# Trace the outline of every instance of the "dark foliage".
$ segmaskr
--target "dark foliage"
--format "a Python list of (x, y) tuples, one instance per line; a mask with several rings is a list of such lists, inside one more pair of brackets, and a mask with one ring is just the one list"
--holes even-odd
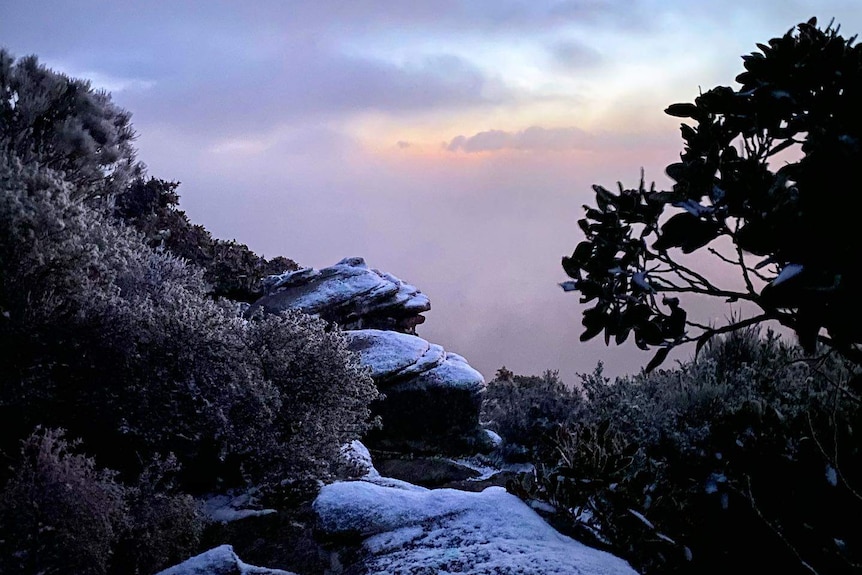
[(209, 290), (214, 296), (229, 298), (236, 301), (252, 302), (262, 295), (261, 280), (267, 276), (295, 270), (300, 267), (293, 261), (284, 257), (278, 257), (268, 260), (255, 254), (246, 246), (233, 241), (216, 240), (203, 226), (192, 224), (184, 212), (178, 208), (179, 196), (176, 191), (179, 183), (150, 178), (137, 178), (116, 198), (116, 215), (144, 234), (148, 244), (153, 247), (163, 246), (176, 255), (204, 270), (204, 279), (210, 286)]
[(44, 574), (77, 573), (86, 574), (107, 574), (112, 546), (118, 536), (118, 527), (123, 517), (123, 490), (111, 473), (98, 470), (93, 459), (72, 452), (76, 446), (65, 441), (61, 433), (54, 431), (36, 432), (24, 444), (18, 464), (0, 493), (0, 569), (3, 573)]
[[(20, 573), (153, 573), (195, 552), (204, 526), (193, 494), (234, 485), (273, 486), (300, 479), (313, 482), (329, 477), (340, 458), (339, 447), (362, 435), (370, 426), (368, 405), (378, 395), (372, 379), (337, 329), (298, 311), (249, 319), (240, 316), (236, 303), (216, 296), (252, 297), (261, 275), (296, 267), (284, 257), (266, 262), (238, 243), (216, 241), (203, 227), (191, 225), (177, 204), (176, 184), (144, 178), (142, 165), (133, 163), (129, 114), (115, 107), (107, 94), (92, 91), (87, 83), (56, 74), (29, 58), (16, 62), (0, 51), (0, 350), (0, 457), (11, 464), (0, 468), (0, 571)], [(66, 442), (61, 431), (40, 431), (63, 429), (77, 442)]]
[(555, 448), (554, 439), (557, 428), (562, 424), (570, 423), (577, 415), (581, 400), (580, 396), (565, 386), (556, 371), (547, 371), (540, 376), (523, 376), (514, 374), (504, 367), (497, 371), (495, 379), (488, 383), (483, 401), (481, 417), (484, 426), (498, 433), (503, 440), (503, 456), (510, 460), (532, 461), (546, 458)]
[(35, 55), (15, 60), (5, 49), (0, 49), (0, 153), (18, 158), (25, 163), (37, 162), (44, 167), (63, 172), (67, 181), (74, 183), (78, 192), (91, 200), (104, 199), (122, 190), (133, 176), (141, 172), (142, 166), (135, 162), (134, 135), (130, 122), (131, 115), (113, 104), (107, 92), (93, 90), (88, 81), (70, 78), (41, 66)]
[(725, 573), (730, 572), (833, 573), (856, 572), (862, 567), (862, 543), (858, 528), (862, 459), (857, 433), (862, 419), (862, 401), (845, 386), (854, 368), (830, 353), (806, 360), (799, 349), (784, 345), (771, 334), (762, 340), (751, 330), (729, 334), (708, 344), (697, 359), (678, 368), (609, 381), (600, 370), (582, 378), (583, 408), (557, 428), (552, 456), (537, 460), (537, 473), (521, 482), (519, 493), (553, 502), (576, 536), (621, 554), (643, 573)]
[[(596, 203), (578, 223), (586, 237), (562, 263), (572, 281), (562, 284), (565, 289), (580, 291), (584, 303), (595, 302), (583, 315), (584, 341), (604, 332), (605, 341), (620, 344), (632, 335), (640, 348), (660, 347), (649, 369), (663, 362), (670, 347), (696, 340), (699, 348), (715, 334), (773, 319), (792, 329), (809, 353), (820, 339), (862, 365), (858, 344), (862, 343), (862, 273), (857, 260), (862, 244), (850, 198), (859, 185), (862, 158), (862, 47), (839, 35), (837, 28), (818, 29), (814, 18), (743, 57), (745, 70), (736, 79), (740, 88), (717, 87), (700, 95), (693, 103), (673, 104), (665, 112), (690, 121), (681, 128), (685, 149), (679, 162), (667, 166), (667, 173), (675, 182), (671, 191), (657, 191), (644, 185), (615, 193), (596, 185)], [(721, 329), (691, 322), (675, 294), (680, 293), (750, 302), (759, 307), (761, 313)], [(728, 289), (687, 265), (676, 253), (708, 252), (732, 268), (744, 281), (745, 289)]]

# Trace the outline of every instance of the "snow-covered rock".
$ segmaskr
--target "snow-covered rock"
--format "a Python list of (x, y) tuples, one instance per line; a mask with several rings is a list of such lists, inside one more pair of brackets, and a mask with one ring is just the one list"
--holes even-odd
[(359, 354), (363, 363), (371, 368), (373, 378), (385, 397), (374, 405), (374, 414), (381, 417), (383, 428), (372, 432), (366, 438), (371, 448), (397, 451), (457, 455), (493, 448), (489, 439), (479, 426), (479, 413), (485, 385), (483, 376), (462, 357), (416, 336), (414, 327), (424, 321), (423, 312), (430, 309), (429, 299), (416, 288), (389, 274), (370, 268), (362, 258), (344, 258), (336, 265), (319, 270), (308, 268), (267, 278), (263, 283), (267, 294), (249, 308), (248, 315), (260, 310), (268, 312), (298, 309), (339, 324), (348, 338), (351, 350)]
[(635, 571), (624, 561), (610, 554), (586, 546), (557, 532), (526, 504), (500, 487), (490, 487), (477, 494), (449, 489), (430, 490), (389, 487), (365, 481), (335, 483), (324, 487), (314, 503), (322, 527), (330, 536), (359, 536), (362, 541), (361, 565), (350, 566), (350, 573), (375, 574), (443, 573), (455, 572), (488, 575), (527, 573), (538, 575), (578, 574), (585, 575), (635, 575)]
[(390, 274), (369, 268), (362, 257), (344, 258), (333, 266), (317, 270), (307, 268), (267, 278), (262, 282), (266, 295), (252, 305), (249, 312), (262, 308), (267, 311), (274, 312), (290, 309), (299, 309), (337, 323), (344, 329), (355, 329), (371, 327), (413, 333), (416, 325), (423, 323), (425, 318), (421, 314), (430, 309), (430, 302), (427, 296), (413, 286)]
[(241, 561), (234, 552), (231, 545), (221, 545), (167, 569), (156, 575), (296, 575), (288, 571), (251, 566)]
[(431, 344), (417, 336), (390, 331), (367, 329), (346, 332), (349, 349), (358, 353), (363, 364), (370, 366), (374, 380), (386, 398), (375, 406), (375, 412), (381, 416), (384, 428), (371, 434), (369, 440), (373, 446), (402, 451), (413, 451), (443, 453), (458, 453), (485, 448), (489, 440), (479, 426), (479, 415), (485, 384), (483, 376), (469, 365), (463, 357), (446, 351), (439, 345)]

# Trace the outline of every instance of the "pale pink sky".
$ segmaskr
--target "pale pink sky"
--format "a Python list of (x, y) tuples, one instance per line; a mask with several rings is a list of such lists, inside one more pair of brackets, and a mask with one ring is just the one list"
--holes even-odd
[[(224, 239), (236, 239), (266, 256), (285, 255), (306, 266), (325, 267), (347, 256), (364, 256), (369, 264), (417, 285), (433, 302), (419, 335), (462, 355), (489, 379), (502, 364), (520, 374), (558, 368), (567, 382), (603, 361), (611, 375), (636, 371), (651, 357), (631, 346), (606, 348), (602, 342), (579, 343), (581, 309), (575, 294), (564, 294), (556, 284), (565, 279), (559, 262), (581, 239), (576, 226), (594, 183), (635, 185), (643, 166), (649, 179), (666, 184), (662, 169), (682, 151), (677, 121), (661, 112), (671, 102), (688, 101), (717, 84), (731, 85), (741, 69), (741, 55), (815, 14), (824, 25), (834, 17), (848, 36), (862, 31), (862, 5), (857, 1), (685, 1), (519, 0), (315, 1), (79, 2), (4, 0), (0, 5), (0, 44), (17, 56), (35, 53), (48, 65), (111, 91), (115, 101), (132, 112), (140, 155), (154, 177), (181, 181), (182, 206), (191, 218)], [(700, 319), (721, 321), (731, 310), (722, 304), (704, 308)]]

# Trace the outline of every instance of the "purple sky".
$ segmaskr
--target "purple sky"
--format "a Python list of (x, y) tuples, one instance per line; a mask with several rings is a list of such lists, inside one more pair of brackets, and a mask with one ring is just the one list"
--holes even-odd
[[(862, 31), (862, 4), (856, 1), (683, 1), (395, 0), (66, 2), (3, 0), (0, 4), (0, 45), (18, 56), (34, 53), (50, 66), (109, 90), (117, 103), (132, 112), (140, 155), (154, 177), (181, 181), (181, 208), (220, 238), (238, 240), (265, 256), (285, 255), (306, 266), (323, 267), (354, 255), (421, 288), (433, 302), (420, 335), (464, 356), (489, 379), (501, 365), (523, 374), (558, 368), (567, 382), (603, 361), (610, 375), (637, 371), (651, 356), (631, 346), (605, 348), (603, 342), (579, 343), (581, 309), (575, 294), (564, 294), (557, 283), (566, 279), (558, 263), (581, 239), (575, 223), (592, 196), (591, 183), (635, 185), (642, 166), (648, 179), (665, 185), (664, 166), (676, 160), (682, 148), (677, 121), (661, 113), (669, 103), (694, 100), (700, 88), (731, 84), (741, 69), (741, 55), (815, 14), (824, 26), (833, 16), (847, 36)], [(730, 308), (706, 305), (699, 319), (723, 321)]]

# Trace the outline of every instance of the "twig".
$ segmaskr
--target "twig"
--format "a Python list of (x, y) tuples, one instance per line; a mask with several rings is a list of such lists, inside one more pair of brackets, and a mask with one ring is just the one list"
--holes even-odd
[(748, 498), (752, 509), (757, 515), (776, 535), (787, 547), (799, 561), (801, 565), (814, 575), (820, 574), (809, 564), (805, 561), (797, 550), (776, 526), (766, 518), (760, 510), (755, 501), (751, 485), (751, 480), (750, 476), (746, 475), (747, 491)]

